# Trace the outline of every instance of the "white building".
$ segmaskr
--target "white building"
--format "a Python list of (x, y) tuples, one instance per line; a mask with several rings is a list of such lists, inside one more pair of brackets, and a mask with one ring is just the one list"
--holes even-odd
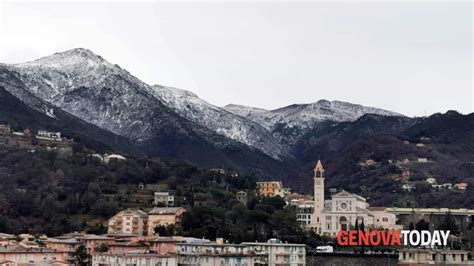
[(111, 266), (134, 265), (140, 266), (151, 265), (171, 266), (178, 265), (174, 256), (148, 253), (142, 251), (140, 252), (132, 252), (121, 254), (97, 253), (93, 254), (92, 259), (92, 266), (99, 266), (106, 265)]
[(363, 221), (365, 228), (383, 228), (391, 229), (400, 228), (396, 224), (396, 215), (387, 212), (387, 208), (383, 207), (370, 207), (365, 198), (348, 192), (343, 190), (331, 196), (331, 200), (324, 200), (324, 168), (318, 159), (314, 172), (314, 208), (311, 229), (320, 234), (335, 236), (339, 230), (348, 230), (355, 225), (357, 219), (359, 226)]
[(154, 205), (162, 205), (166, 207), (173, 206), (174, 204), (174, 196), (169, 194), (169, 192), (154, 192)]
[(297, 205), (296, 214), (297, 212), (297, 220), (302, 227), (305, 228), (310, 227), (310, 226), (312, 222), (312, 218), (314, 210), (314, 202), (312, 201), (307, 201), (305, 202)]
[(425, 248), (427, 249), (415, 248), (404, 248), (399, 251), (399, 265), (424, 265), (433, 264), (440, 265), (472, 265), (469, 261), (469, 251), (463, 250), (439, 249), (433, 249)]
[(60, 132), (51, 132), (44, 130), (38, 130), (38, 132), (36, 136), (37, 139), (53, 141), (62, 141), (61, 134)]
[(248, 197), (247, 192), (243, 191), (238, 191), (236, 194), (236, 199), (242, 203), (246, 205), (247, 205)]
[(267, 260), (267, 265), (272, 266), (282, 265), (289, 266), (301, 266), (306, 265), (306, 246), (303, 244), (295, 244), (281, 243), (281, 241), (271, 239), (267, 243), (249, 242), (243, 242), (242, 245), (250, 245), (256, 253), (264, 254), (266, 253), (268, 257)]
[(230, 265), (235, 266), (251, 266), (256, 265), (257, 262), (265, 262), (268, 258), (267, 253), (255, 252), (253, 246), (246, 244), (227, 244), (205, 243), (177, 243), (176, 246), (177, 265), (200, 266)]
[(104, 162), (104, 163), (108, 164), (111, 160), (122, 161), (126, 160), (127, 159), (123, 156), (116, 154), (105, 154), (103, 158)]

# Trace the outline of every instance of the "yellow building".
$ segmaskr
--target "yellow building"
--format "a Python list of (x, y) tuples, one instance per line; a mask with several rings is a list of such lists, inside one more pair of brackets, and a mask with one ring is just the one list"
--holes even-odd
[(155, 228), (158, 226), (163, 226), (179, 224), (181, 222), (181, 218), (182, 214), (187, 210), (181, 207), (155, 207), (148, 213), (147, 226), (147, 233), (150, 237), (155, 234)]
[(283, 198), (284, 197), (290, 193), (290, 189), (288, 188), (284, 188), (282, 182), (280, 181), (267, 181), (263, 182), (257, 182), (257, 195), (265, 197), (272, 197), (279, 196)]

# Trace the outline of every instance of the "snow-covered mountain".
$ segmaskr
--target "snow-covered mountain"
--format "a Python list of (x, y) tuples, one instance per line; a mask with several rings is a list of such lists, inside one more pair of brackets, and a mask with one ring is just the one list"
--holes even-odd
[(268, 110), (232, 104), (222, 107), (226, 110), (256, 122), (272, 132), (276, 138), (287, 143), (294, 143), (297, 139), (319, 123), (327, 121), (338, 122), (351, 122), (356, 120), (366, 114), (375, 114), (385, 116), (403, 116), (403, 115), (377, 108), (364, 106), (340, 101), (334, 101), (320, 100), (310, 104), (296, 104), (273, 110)]
[(189, 91), (179, 89), (165, 86), (155, 85), (153, 93), (156, 96), (167, 106), (180, 115), (217, 133), (256, 148), (269, 155), (277, 159), (282, 159), (290, 156), (289, 149), (281, 144), (271, 135), (269, 131), (257, 123), (213, 105), (201, 99), (195, 94)]
[(153, 155), (164, 155), (175, 158), (196, 158), (208, 164), (216, 161), (209, 158), (201, 158), (203, 153), (207, 153), (211, 157), (223, 157), (230, 166), (246, 154), (246, 163), (257, 165), (259, 160), (271, 165), (271, 160), (279, 160), (294, 159), (294, 146), (302, 137), (323, 122), (330, 121), (334, 123), (353, 121), (366, 114), (377, 114), (387, 116), (401, 116), (398, 114), (380, 109), (336, 101), (331, 102), (323, 100), (310, 104), (291, 105), (280, 109), (270, 110), (234, 105), (217, 107), (201, 99), (192, 92), (158, 85), (150, 86), (117, 65), (110, 63), (90, 50), (78, 48), (44, 57), (30, 62), (12, 65), (0, 64), (0, 85), (29, 106), (54, 119), (56, 107), (87, 122), (130, 140), (138, 146), (146, 153)]
[(150, 94), (151, 88), (146, 84), (119, 67), (106, 61), (101, 57), (86, 49), (78, 48), (38, 59), (33, 61), (9, 66), (14, 71), (19, 73), (19, 78), (26, 86), (29, 91), (37, 97), (66, 111), (88, 122), (117, 134), (129, 137), (135, 140), (145, 140), (154, 137), (154, 126), (166, 121), (151, 121), (150, 112), (170, 112)]
[[(24, 63), (11, 65), (0, 64), (0, 86), (29, 106), (53, 118), (55, 117), (54, 106), (91, 124), (131, 140), (143, 152), (153, 156), (190, 160), (202, 166), (213, 167), (224, 165), (238, 169), (251, 169), (257, 171), (262, 168), (279, 168), (277, 161), (256, 148), (230, 138), (217, 130), (210, 129), (202, 123), (197, 123), (179, 114), (164, 104), (156, 89), (141, 81), (119, 66), (110, 63), (87, 49), (78, 48)], [(230, 116), (234, 116), (243, 123), (244, 119), (222, 110)], [(262, 142), (270, 148), (271, 134), (270, 139)], [(256, 138), (254, 144), (262, 140), (252, 134)], [(273, 147), (278, 151), (278, 142)]]

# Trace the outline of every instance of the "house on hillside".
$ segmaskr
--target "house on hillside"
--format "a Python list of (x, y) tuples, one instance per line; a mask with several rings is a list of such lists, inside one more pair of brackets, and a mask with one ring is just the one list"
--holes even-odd
[(0, 124), (0, 135), (7, 136), (9, 136), (11, 133), (11, 129), (9, 124)]
[(403, 184), (402, 187), (403, 190), (406, 191), (410, 192), (411, 191), (415, 189), (415, 185), (411, 183), (405, 183), (407, 184)]
[(464, 183), (460, 183), (454, 184), (454, 188), (460, 190), (466, 190), (468, 187), (468, 183), (462, 182)]
[(428, 159), (427, 158), (423, 158), (419, 157), (417, 160), (418, 163), (428, 163)]
[(291, 192), (290, 188), (287, 188), (283, 187), (283, 185), (281, 181), (265, 181), (263, 182), (257, 182), (257, 194), (258, 196), (269, 197), (274, 197), (279, 196), (283, 198), (291, 193)]
[(439, 189), (452, 189), (453, 187), (454, 186), (450, 183), (445, 183), (443, 184), (434, 184), (433, 183), (432, 188)]
[(105, 154), (104, 157), (104, 163), (108, 164), (111, 160), (121, 161), (125, 161), (127, 159), (124, 156), (116, 154)]
[(246, 205), (247, 205), (248, 198), (247, 194), (248, 193), (244, 191), (240, 191), (236, 193), (236, 199), (240, 202)]
[(174, 205), (174, 197), (172, 194), (171, 196), (169, 192), (154, 192), (154, 205), (160, 205), (164, 206), (169, 207)]
[(44, 130), (38, 130), (36, 137), (36, 139), (50, 141), (62, 141), (61, 134), (61, 132), (51, 132)]

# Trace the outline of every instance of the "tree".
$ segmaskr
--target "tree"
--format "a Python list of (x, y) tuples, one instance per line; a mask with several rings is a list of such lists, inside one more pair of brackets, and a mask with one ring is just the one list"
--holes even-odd
[(166, 226), (164, 225), (159, 225), (154, 228), (154, 231), (156, 235), (163, 236), (172, 236), (174, 235), (175, 227), (173, 224), (171, 224)]
[(456, 223), (454, 218), (450, 212), (448, 211), (441, 222), (439, 226), (439, 230), (449, 230), (451, 234), (458, 235), (459, 233), (459, 228)]
[(415, 227), (417, 231), (428, 231), (430, 228), (430, 223), (425, 221), (425, 219), (421, 219), (416, 223)]
[[(365, 226), (363, 218), (362, 219), (362, 220), (359, 230), (364, 233), (365, 231)], [(362, 254), (365, 253), (365, 246), (362, 242), (361, 248), (361, 252)]]
[(95, 247), (95, 251), (98, 252), (103, 253), (108, 252), (109, 249), (107, 244), (103, 243), (99, 244), (101, 245)]
[(76, 250), (73, 255), (74, 259), (75, 259), (76, 265), (80, 265), (82, 266), (89, 265), (90, 260), (90, 256), (87, 252), (87, 250), (85, 246), (84, 245), (80, 245)]
[(279, 210), (283, 209), (284, 206), (286, 206), (286, 201), (285, 203), (284, 199), (279, 196), (274, 196), (276, 197), (265, 197), (263, 201), (264, 203), (264, 204), (272, 206), (275, 209)]

